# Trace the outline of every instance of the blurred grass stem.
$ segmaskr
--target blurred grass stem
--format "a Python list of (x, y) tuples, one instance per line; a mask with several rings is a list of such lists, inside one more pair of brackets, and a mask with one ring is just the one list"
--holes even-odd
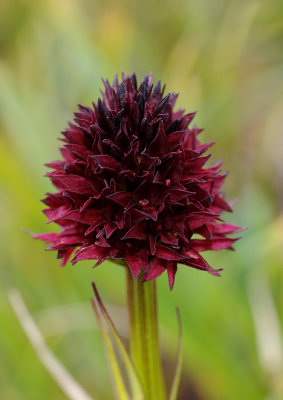
[(38, 357), (43, 365), (64, 393), (69, 400), (94, 400), (80, 385), (66, 369), (62, 363), (57, 359), (47, 346), (47, 345), (36, 324), (26, 306), (20, 293), (17, 289), (12, 289), (8, 292), (10, 302), (17, 317), (19, 322), (26, 334)]

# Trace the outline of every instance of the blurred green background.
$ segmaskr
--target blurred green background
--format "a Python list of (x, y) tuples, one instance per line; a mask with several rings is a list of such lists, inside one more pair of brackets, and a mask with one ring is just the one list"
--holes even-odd
[(283, 213), (283, 134), (282, 130), (283, 114), (283, 4), (282, 0), (259, 1), (251, 0), (163, 0), (125, 1), (101, 0), (0, 0), (0, 202), (1, 224), (0, 317), (0, 398), (10, 400), (65, 399), (65, 395), (45, 370), (24, 333), (12, 309), (8, 295), (13, 287), (19, 290), (52, 351), (95, 399), (112, 399), (109, 373), (102, 343), (90, 305), (91, 280), (95, 280), (119, 330), (124, 327), (125, 288), (124, 275), (120, 268), (109, 263), (92, 271), (90, 261), (60, 269), (54, 252), (43, 252), (44, 244), (33, 240), (22, 228), (40, 233), (54, 228), (46, 225), (39, 199), (52, 187), (44, 175), (46, 169), (43, 164), (59, 157), (57, 138), (76, 109), (76, 103), (89, 104), (98, 97), (102, 87), (101, 76), (113, 79), (115, 73), (135, 71), (140, 79), (150, 71), (167, 84), (166, 90), (180, 93), (177, 105), (190, 111), (197, 110), (196, 123), (205, 129), (201, 141), (217, 141), (212, 150), (214, 160), (224, 157), (224, 169), (231, 171), (224, 187), (228, 198), (238, 200), (229, 219), (234, 223), (249, 227), (234, 251), (207, 255), (213, 266), (225, 268), (220, 279), (184, 266), (179, 267), (174, 290), (170, 294), (166, 275), (159, 278), (159, 307), (164, 365), (170, 382), (176, 355), (177, 329), (175, 306), (180, 307), (184, 330), (184, 371), (179, 399), (193, 400), (283, 400), (283, 361), (282, 338), (283, 312)]

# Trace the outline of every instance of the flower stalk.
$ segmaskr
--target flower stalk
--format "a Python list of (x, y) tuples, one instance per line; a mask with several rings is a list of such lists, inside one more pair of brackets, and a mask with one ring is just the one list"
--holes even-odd
[(158, 321), (157, 310), (156, 281), (143, 282), (139, 279), (134, 279), (128, 268), (127, 270), (127, 296), (130, 326), (130, 348), (131, 356), (144, 389), (145, 396), (145, 400), (155, 400), (153, 399), (165, 400), (166, 398), (164, 381), (160, 356), (159, 347)]

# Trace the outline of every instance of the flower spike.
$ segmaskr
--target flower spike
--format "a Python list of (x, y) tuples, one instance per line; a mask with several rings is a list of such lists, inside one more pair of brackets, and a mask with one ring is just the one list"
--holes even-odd
[(47, 164), (53, 170), (47, 174), (57, 190), (53, 195), (49, 193), (43, 201), (48, 208), (44, 210), (49, 222), (53, 222), (60, 226), (60, 233), (38, 235), (37, 238), (45, 240), (50, 245), (49, 249), (56, 250), (64, 266), (73, 253), (72, 264), (82, 260), (97, 260), (95, 266), (107, 259), (126, 261), (135, 279), (143, 272), (143, 280), (153, 280), (167, 269), (170, 289), (173, 288), (178, 263), (219, 275), (201, 256), (200, 252), (208, 250), (232, 249), (232, 245), (237, 239), (226, 236), (241, 231), (239, 227), (224, 222), (220, 216), (224, 212), (233, 211), (220, 190), (226, 176), (220, 170), (221, 163), (206, 167), (210, 155), (203, 155), (213, 143), (200, 144), (198, 137), (201, 131), (195, 126), (189, 127), (196, 113), (186, 113), (182, 110), (173, 111), (177, 95), (171, 92), (165, 96), (159, 80), (153, 85), (152, 74), (145, 77), (139, 86), (135, 74), (128, 76), (122, 73), (122, 82), (116, 75), (112, 87), (108, 80), (103, 80), (105, 91), (92, 108), (81, 105), (75, 115), (74, 120), (62, 134), (63, 146), (61, 150), (63, 160)]

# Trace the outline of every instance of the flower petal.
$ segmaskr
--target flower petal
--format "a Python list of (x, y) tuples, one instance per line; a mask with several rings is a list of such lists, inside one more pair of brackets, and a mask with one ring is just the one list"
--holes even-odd
[(164, 265), (164, 260), (159, 259), (161, 258), (154, 257), (150, 263), (145, 273), (142, 278), (142, 281), (147, 281), (152, 280), (156, 278), (162, 274), (166, 269)]
[(140, 252), (134, 254), (128, 253), (127, 253), (125, 258), (127, 263), (130, 268), (134, 278), (137, 278), (139, 275), (142, 269), (144, 269), (146, 266), (145, 260), (143, 259), (141, 254), (140, 255)]
[(191, 241), (193, 248), (197, 251), (201, 251), (214, 250), (218, 251), (219, 250), (230, 248), (234, 242), (238, 240), (240, 238), (214, 238), (216, 239), (207, 240), (203, 240), (195, 239)]

